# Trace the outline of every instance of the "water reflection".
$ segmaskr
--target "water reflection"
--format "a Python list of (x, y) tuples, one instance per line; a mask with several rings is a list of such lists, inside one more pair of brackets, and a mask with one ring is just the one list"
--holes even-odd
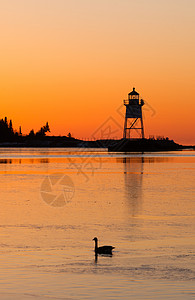
[(123, 158), (122, 160), (124, 167), (124, 173), (125, 193), (125, 198), (127, 202), (127, 204), (128, 210), (131, 215), (131, 216), (135, 216), (139, 213), (141, 209), (142, 199), (142, 187), (143, 183), (144, 165), (144, 159), (146, 159), (142, 156), (143, 157), (139, 157), (133, 158), (135, 157)]
[(97, 254), (96, 252), (95, 257), (94, 261), (96, 265), (98, 263), (98, 259), (99, 257), (97, 256), (110, 258), (114, 255), (112, 254)]
[(38, 163), (43, 164), (43, 163), (47, 164), (51, 161), (47, 158), (36, 158), (34, 159), (30, 158), (18, 159), (14, 159), (10, 158), (8, 159), (2, 158), (4, 159), (0, 159), (0, 164), (36, 164)]
[(0, 164), (12, 164), (12, 159), (0, 159)]

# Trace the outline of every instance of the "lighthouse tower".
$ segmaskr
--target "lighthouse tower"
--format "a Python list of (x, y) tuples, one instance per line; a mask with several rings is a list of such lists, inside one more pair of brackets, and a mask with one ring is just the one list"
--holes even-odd
[[(144, 105), (144, 101), (141, 99), (139, 99), (139, 93), (136, 92), (134, 87), (133, 91), (128, 94), (128, 99), (123, 101), (125, 106), (126, 106), (126, 110), (124, 128), (124, 132), (123, 137), (125, 138), (129, 138), (129, 139), (135, 136), (138, 138), (144, 138), (144, 130), (142, 114), (142, 106)], [(133, 135), (133, 132), (137, 134)]]

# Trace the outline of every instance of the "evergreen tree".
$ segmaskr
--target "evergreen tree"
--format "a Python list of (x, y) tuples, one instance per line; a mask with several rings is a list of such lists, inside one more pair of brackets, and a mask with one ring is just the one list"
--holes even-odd
[(8, 126), (11, 132), (12, 130), (13, 132), (12, 120), (9, 121), (9, 126)]
[(46, 122), (46, 124), (42, 127), (41, 128), (36, 134), (37, 137), (44, 137), (46, 134), (46, 132), (50, 132), (50, 130), (48, 122)]
[(15, 134), (12, 126), (12, 120), (9, 121), (9, 125), (8, 126), (8, 121), (6, 116), (5, 118), (0, 120), (0, 139), (3, 140), (7, 141), (8, 139), (8, 141), (13, 139), (13, 138), (17, 133), (16, 131)]
[(29, 134), (28, 136), (31, 138), (33, 138), (35, 135), (34, 130), (32, 129)]

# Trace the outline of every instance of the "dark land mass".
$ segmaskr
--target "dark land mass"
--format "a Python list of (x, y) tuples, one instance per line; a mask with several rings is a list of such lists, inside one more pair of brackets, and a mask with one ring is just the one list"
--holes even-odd
[(23, 135), (20, 126), (19, 131), (14, 130), (12, 123), (12, 120), (8, 120), (6, 116), (4, 119), (0, 119), (0, 147), (28, 147), (26, 148), (34, 147), (55, 148), (59, 147), (64, 148), (104, 148), (111, 152), (142, 152), (165, 151), (173, 151), (185, 149), (195, 149), (195, 146), (183, 146), (176, 143), (168, 138), (156, 138), (144, 139), (120, 139), (116, 140), (112, 139), (103, 139), (87, 141), (77, 139), (72, 137), (71, 132), (66, 136), (47, 136), (46, 133), (51, 131), (48, 122), (43, 126), (36, 132), (32, 129), (28, 135)]
[(6, 139), (0, 140), (0, 147), (17, 147), (15, 148), (23, 147), (28, 148), (32, 147), (39, 148), (37, 147), (50, 148), (103, 148), (108, 149), (109, 152), (144, 152), (167, 151), (175, 151), (185, 149), (195, 149), (195, 146), (184, 146), (176, 143), (172, 140), (167, 139), (121, 139), (117, 140), (109, 139), (90, 141), (86, 141), (65, 136), (45, 136), (41, 137), (17, 136), (7, 140)]
[(162, 138), (163, 139), (122, 139), (114, 144), (114, 143), (108, 147), (108, 151), (123, 152), (149, 152), (168, 151), (176, 151), (186, 149), (195, 149), (195, 146), (184, 146), (174, 142), (174, 141), (167, 138), (166, 139)]

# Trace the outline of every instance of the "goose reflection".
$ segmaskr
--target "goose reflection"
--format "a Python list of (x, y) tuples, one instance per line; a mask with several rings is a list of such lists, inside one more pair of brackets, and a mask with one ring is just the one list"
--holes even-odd
[(113, 256), (113, 254), (99, 254), (95, 253), (95, 257), (94, 261), (97, 265), (99, 256), (102, 257), (112, 258)]

